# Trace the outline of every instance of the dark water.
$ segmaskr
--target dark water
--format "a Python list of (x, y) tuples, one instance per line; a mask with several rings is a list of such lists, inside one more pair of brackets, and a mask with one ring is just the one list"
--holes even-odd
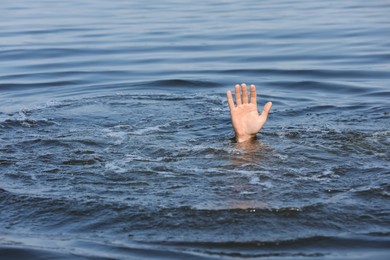
[[(389, 259), (390, 251), (390, 119), (390, 2), (386, 1), (147, 1), (43, 1), (5, 1), (0, 4), (0, 259), (378, 259)], [(241, 82), (258, 85), (260, 105), (271, 100), (274, 104), (268, 121), (256, 142), (243, 146), (235, 144), (225, 97), (226, 90)]]

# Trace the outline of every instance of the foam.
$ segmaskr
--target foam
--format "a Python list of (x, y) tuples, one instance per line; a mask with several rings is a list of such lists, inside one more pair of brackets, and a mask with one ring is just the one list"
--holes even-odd
[(105, 169), (111, 171), (112, 171), (116, 173), (124, 173), (128, 171), (129, 170), (125, 168), (123, 164), (125, 163), (122, 161), (110, 161), (112, 162), (107, 162), (105, 165)]

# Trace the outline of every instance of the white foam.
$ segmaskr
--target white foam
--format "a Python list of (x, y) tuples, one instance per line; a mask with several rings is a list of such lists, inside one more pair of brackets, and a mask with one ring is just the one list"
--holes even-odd
[(105, 168), (108, 170), (112, 171), (116, 173), (123, 173), (127, 172), (127, 170), (124, 166), (124, 161), (113, 161), (105, 164)]
[(271, 182), (269, 181), (262, 181), (259, 176), (260, 172), (241, 171), (239, 171), (239, 172), (240, 174), (248, 179), (248, 183), (251, 185), (258, 185), (262, 186), (266, 188), (272, 188), (273, 186)]
[(169, 126), (166, 124), (163, 125), (147, 127), (140, 129), (139, 129), (135, 131), (129, 132), (129, 134), (138, 135), (144, 135), (148, 133), (151, 133), (161, 131), (161, 128), (164, 127)]
[(240, 195), (251, 195), (256, 194), (256, 192), (246, 191), (242, 191), (241, 190)]
[(114, 144), (117, 145), (121, 144), (125, 142), (127, 138), (127, 132), (121, 131), (114, 131), (108, 128), (102, 130), (106, 135), (108, 137), (113, 141), (114, 141)]
[(258, 176), (250, 176), (249, 179), (249, 184), (256, 185), (257, 185), (261, 184), (260, 179)]

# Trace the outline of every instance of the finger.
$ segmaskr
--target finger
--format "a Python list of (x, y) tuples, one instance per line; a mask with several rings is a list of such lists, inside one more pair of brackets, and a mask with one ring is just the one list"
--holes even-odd
[(264, 107), (262, 112), (260, 116), (262, 117), (266, 117), (264, 118), (266, 119), (269, 113), (272, 106), (272, 102), (267, 102)]
[(238, 83), (235, 87), (235, 93), (236, 101), (236, 105), (238, 106), (242, 104), (241, 99), (241, 93), (240, 86)]
[(247, 87), (245, 83), (244, 82), (241, 86), (242, 90), (242, 103), (244, 104), (248, 104), (248, 94)]
[(235, 108), (234, 101), (232, 96), (232, 92), (230, 90), (228, 91), (227, 92), (227, 99), (230, 110), (233, 110)]
[(257, 98), (256, 89), (255, 85), (251, 85), (250, 88), (250, 103), (256, 105), (257, 107)]

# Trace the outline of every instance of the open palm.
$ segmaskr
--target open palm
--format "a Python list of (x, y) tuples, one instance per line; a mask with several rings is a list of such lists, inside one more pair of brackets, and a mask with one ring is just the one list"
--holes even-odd
[(256, 89), (255, 85), (250, 85), (250, 100), (249, 100), (247, 88), (246, 84), (241, 84), (241, 86), (237, 84), (235, 87), (235, 91), (236, 105), (234, 103), (233, 97), (231, 91), (227, 91), (227, 97), (230, 110), (233, 128), (235, 132), (237, 141), (242, 142), (246, 141), (255, 137), (257, 133), (261, 130), (267, 119), (272, 103), (270, 102), (266, 103), (261, 114), (259, 115), (257, 106), (257, 102)]

